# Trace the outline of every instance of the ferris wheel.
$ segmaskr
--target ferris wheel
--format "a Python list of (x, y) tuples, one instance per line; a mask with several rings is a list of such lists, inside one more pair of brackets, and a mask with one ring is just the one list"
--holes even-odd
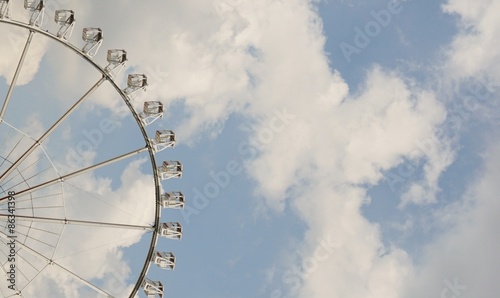
[[(164, 297), (165, 291), (162, 281), (151, 280), (148, 276), (152, 264), (167, 270), (175, 269), (175, 255), (162, 249), (169, 240), (181, 240), (183, 231), (180, 222), (161, 222), (161, 210), (167, 208), (184, 209), (184, 194), (179, 191), (164, 191), (160, 181), (182, 177), (183, 166), (179, 161), (169, 160), (157, 163), (155, 154), (175, 146), (176, 140), (173, 130), (151, 129), (153, 123), (164, 115), (163, 104), (158, 101), (137, 102), (139, 95), (144, 93), (148, 84), (147, 75), (133, 73), (126, 76), (126, 87), (119, 87), (118, 80), (127, 63), (127, 52), (122, 49), (111, 49), (106, 52), (107, 65), (103, 67), (94, 60), (103, 42), (103, 31), (95, 27), (83, 28), (81, 47), (69, 42), (76, 25), (75, 13), (71, 10), (47, 11), (43, 0), (24, 0), (24, 5), (28, 18), (25, 22), (12, 19), (11, 12), (16, 1), (0, 0), (0, 30), (14, 30), (23, 37), (21, 46), (12, 48), (11, 53), (0, 53), (0, 63), (4, 57), (17, 55), (16, 66), (0, 95), (3, 100), (0, 111), (0, 262), (4, 277), (0, 281), (0, 296), (5, 297), (59, 297), (43, 289), (51, 289), (64, 297)], [(75, 99), (68, 98), (59, 106), (56, 99), (48, 99), (44, 102), (37, 98), (36, 88), (48, 89), (43, 82), (51, 78), (41, 76), (41, 83), (20, 87), (18, 82), (33, 44), (44, 40), (54, 42), (77, 60), (91, 68), (99, 79)], [(136, 135), (130, 132), (122, 133), (111, 114), (97, 125), (89, 110), (82, 108), (105, 85), (114, 94), (122, 108), (129, 112), (119, 120), (135, 126)], [(131, 274), (124, 248), (130, 249), (135, 258), (139, 257), (143, 261), (135, 262), (135, 274)], [(58, 29), (54, 32), (44, 29), (44, 18), (50, 11)], [(77, 126), (88, 139), (74, 141), (70, 132)], [(117, 139), (118, 146), (106, 146), (105, 137)], [(114, 273), (112, 266), (120, 263), (121, 273)], [(128, 284), (117, 285), (116, 280), (125, 280), (128, 275)], [(164, 244), (159, 242), (160, 237), (170, 239)], [(103, 108), (99, 113), (111, 113)]]

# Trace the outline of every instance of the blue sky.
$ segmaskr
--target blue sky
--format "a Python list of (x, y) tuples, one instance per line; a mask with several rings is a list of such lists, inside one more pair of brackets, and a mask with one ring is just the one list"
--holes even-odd
[[(164, 117), (146, 128), (151, 137), (157, 129), (172, 129), (177, 133), (178, 145), (156, 155), (157, 162), (177, 159), (185, 165), (183, 179), (162, 181), (163, 190), (185, 192), (187, 204), (184, 210), (162, 210), (162, 221), (180, 222), (184, 228), (183, 240), (158, 239), (158, 250), (173, 252), (177, 257), (175, 271), (163, 271), (152, 265), (147, 277), (164, 282), (167, 297), (266, 298), (295, 297), (493, 297), (500, 289), (495, 279), (500, 263), (495, 228), (498, 224), (497, 179), (499, 171), (498, 96), (500, 57), (494, 47), (500, 35), (497, 13), (500, 0), (388, 1), (329, 0), (325, 1), (223, 0), (170, 2), (154, 1), (138, 6), (131, 0), (120, 4), (63, 0), (48, 5), (44, 29), (55, 32), (51, 14), (54, 8), (72, 8), (77, 14), (77, 25), (70, 42), (81, 48), (80, 29), (90, 26), (103, 28), (105, 41), (95, 60), (104, 66), (106, 48), (126, 48), (130, 60), (124, 72), (115, 79), (123, 87), (127, 73), (146, 73), (151, 86), (131, 102), (138, 111), (144, 100), (161, 100), (167, 109)], [(55, 42), (36, 36), (0, 130), (8, 145), (0, 152), (4, 158), (17, 134), (9, 135), (11, 124), (33, 138), (40, 135), (100, 77), (87, 63)], [(40, 181), (140, 148), (144, 142), (129, 112), (109, 83), (105, 83), (42, 144), (55, 168), (39, 175)], [(52, 209), (53, 217), (72, 216), (87, 220), (111, 221), (141, 225), (152, 221), (154, 189), (148, 157), (145, 153), (66, 182), (63, 195), (58, 185), (33, 196), (55, 194), (53, 204), (63, 201), (65, 206)], [(119, 297), (125, 297), (143, 265), (150, 233), (94, 228), (67, 227), (55, 254), (56, 260)], [(93, 290), (70, 278), (61, 278), (59, 287), (42, 285), (62, 276), (49, 267), (25, 289), (26, 298), (36, 290), (50, 297), (95, 297)], [(0, 44), (0, 99), (6, 94), (26, 33), (1, 23), (0, 31), (10, 42)], [(26, 15), (17, 1), (13, 6), (13, 19), (26, 20)], [(34, 151), (32, 158), (41, 157), (37, 170), (49, 165), (42, 151)], [(62, 225), (40, 227), (59, 231)], [(103, 133), (103, 121), (113, 128)]]

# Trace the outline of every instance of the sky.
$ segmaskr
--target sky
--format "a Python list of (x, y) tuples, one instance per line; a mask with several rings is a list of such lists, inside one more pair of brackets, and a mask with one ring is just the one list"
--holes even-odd
[[(495, 297), (500, 288), (495, 278), (500, 272), (499, 243), (494, 228), (500, 224), (497, 177), (500, 173), (499, 91), (500, 83), (498, 44), (500, 1), (327, 0), (267, 0), (149, 1), (140, 5), (131, 0), (116, 2), (60, 0), (47, 2), (44, 30), (58, 32), (52, 16), (56, 9), (74, 9), (77, 24), (68, 42), (82, 49), (81, 30), (85, 27), (102, 27), (105, 42), (93, 60), (106, 67), (106, 49), (126, 49), (130, 61), (114, 81), (124, 88), (127, 73), (146, 73), (149, 86), (130, 101), (138, 112), (146, 100), (159, 100), (165, 105), (164, 117), (145, 128), (151, 138), (157, 129), (172, 129), (177, 134), (176, 146), (156, 154), (156, 161), (180, 160), (184, 167), (183, 178), (161, 181), (162, 191), (182, 191), (187, 198), (184, 210), (163, 209), (161, 221), (182, 223), (183, 240), (159, 239), (156, 249), (176, 254), (175, 271), (164, 271), (152, 265), (147, 278), (164, 282), (165, 297), (264, 298), (358, 297)], [(117, 297), (127, 297), (144, 264), (152, 233), (129, 229), (30, 222), (29, 226), (18, 225), (18, 233), (26, 244), (60, 265), (51, 265), (22, 248), (18, 252), (18, 282), (24, 297), (103, 297), (58, 266), (64, 267)], [(104, 83), (10, 174), (0, 183), (3, 192), (20, 190), (143, 147), (145, 142), (130, 111), (108, 81)], [(0, 171), (4, 171), (101, 77), (88, 62), (51, 39), (35, 34), (1, 127)], [(144, 153), (16, 198), (18, 214), (145, 226), (153, 224), (155, 189), (149, 157)], [(29, 32), (0, 22), (0, 99), (5, 97)], [(27, 22), (29, 15), (18, 0), (12, 6), (12, 19)], [(2, 238), (0, 261), (8, 272), (6, 239)], [(11, 293), (4, 278), (0, 283), (1, 294), (7, 298)]]

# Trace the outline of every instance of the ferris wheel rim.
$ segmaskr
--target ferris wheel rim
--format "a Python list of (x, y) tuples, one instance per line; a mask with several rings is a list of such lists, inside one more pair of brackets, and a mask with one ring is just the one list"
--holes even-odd
[[(161, 212), (161, 199), (159, 177), (158, 172), (158, 168), (156, 164), (155, 152), (149, 139), (144, 125), (139, 117), (137, 112), (130, 102), (130, 97), (116, 83), (112, 76), (106, 72), (104, 68), (98, 64), (94, 60), (68, 41), (60, 38), (50, 32), (43, 30), (39, 27), (18, 21), (6, 18), (0, 18), (0, 23), (16, 26), (28, 30), (32, 33), (37, 33), (43, 36), (51, 39), (71, 50), (90, 64), (102, 75), (102, 79), (109, 82), (122, 99), (129, 109), (138, 125), (145, 142), (152, 168), (155, 188), (155, 217), (152, 232), (152, 238), (147, 256), (140, 274), (128, 298), (134, 298), (143, 282), (147, 278), (146, 276), (151, 265), (150, 261), (153, 257), (158, 240)], [(5, 121), (0, 118), (0, 122)]]

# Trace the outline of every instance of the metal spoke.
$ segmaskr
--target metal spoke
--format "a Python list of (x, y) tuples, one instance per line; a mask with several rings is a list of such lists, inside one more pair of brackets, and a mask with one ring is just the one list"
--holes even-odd
[(6, 162), (4, 161), (8, 161), (8, 159), (10, 156), (15, 150), (20, 143), (23, 139), (23, 137), (21, 137), (17, 142), (15, 146), (13, 147), (9, 153), (4, 159), (0, 165), (0, 167)]
[(41, 243), (52, 248), (55, 248), (55, 246), (53, 246), (45, 242), (38, 239), (34, 238), (28, 234), (30, 233), (29, 230), (26, 234), (19, 232), (17, 232), (17, 234), (25, 237), (24, 240), (25, 238), (24, 242), (27, 242), (29, 238), (30, 239), (37, 242)]
[(3, 121), (4, 115), (9, 102), (13, 91), (15, 87), (26, 56), (34, 34), (34, 31), (30, 30), (28, 37), (17, 67), (13, 78), (7, 94), (1, 111), (0, 112), (0, 122)]
[(4, 173), (0, 175), (0, 182), (17, 168), (17, 166), (25, 160), (37, 147), (41, 145), (44, 140), (80, 105), (107, 79), (103, 76), (100, 80), (89, 89), (77, 102), (46, 131), (36, 142), (15, 161)]
[[(4, 185), (8, 183), (22, 174), (22, 172), (23, 172), (29, 169), (33, 166), (35, 165), (43, 159), (46, 157), (44, 156), (43, 156), (37, 160), (30, 165), (24, 169), (22, 170), (18, 170), (18, 172), (17, 174), (12, 176), (9, 180), (5, 181)], [(36, 175), (39, 173), (35, 174)]]
[[(18, 203), (27, 202), (46, 198), (58, 196), (62, 194), (63, 193), (54, 193), (56, 194), (52, 194), (36, 197), (31, 198), (29, 197), (26, 199), (18, 200), (17, 198), (16, 201)], [(23, 197), (24, 195), (23, 196), (19, 196), (19, 197)], [(25, 195), (27, 195), (26, 193)], [(4, 203), (3, 205), (5, 205)], [(1, 204), (0, 206), (2, 206)]]
[[(22, 181), (6, 189), (8, 190), (12, 189), (19, 185), (24, 184), (25, 184), (29, 187), (30, 187), (30, 183), (28, 183), (28, 181), (37, 176), (51, 169), (51, 167), (49, 167), (29, 177), (24, 177), (22, 171), (16, 170), (18, 171), (18, 175), (15, 176), (20, 176)], [(1, 186), (4, 188), (7, 186), (5, 184)]]
[(47, 233), (53, 235), (60, 236), (60, 233), (56, 233), (51, 231), (37, 228), (31, 227), (31, 225), (25, 225), (18, 223), (17, 222), (17, 226), (19, 226), (28, 229), (42, 232)]
[[(63, 208), (64, 206), (60, 205), (62, 206), (51, 206), (35, 207), (37, 208), (31, 207), (26, 207), (16, 208), (16, 210), (25, 210), (42, 209), (52, 209)], [(0, 211), (5, 211), (9, 209), (7, 209), (0, 209)]]
[[(16, 215), (16, 220), (27, 221), (39, 222), (54, 223), (58, 223), (66, 225), (72, 225), (95, 226), (113, 228), (118, 228), (140, 230), (146, 230), (153, 231), (154, 227), (149, 225), (145, 226), (146, 225), (135, 225), (115, 223), (94, 221), (67, 219), (55, 218), (32, 216), (28, 216)], [(0, 214), (0, 218), (8, 218), (9, 214)]]
[[(144, 151), (148, 150), (148, 147), (143, 147), (145, 148), (138, 149), (131, 152), (108, 160), (71, 173), (37, 185), (23, 190), (15, 193), (16, 195), (20, 195), (27, 192), (32, 192), (42, 188), (47, 187), (71, 178), (78, 176), (107, 165), (127, 158), (134, 155), (138, 154)], [(0, 198), (0, 202), (5, 200), (10, 196), (5, 196)], [(8, 191), (13, 188), (9, 188)]]

